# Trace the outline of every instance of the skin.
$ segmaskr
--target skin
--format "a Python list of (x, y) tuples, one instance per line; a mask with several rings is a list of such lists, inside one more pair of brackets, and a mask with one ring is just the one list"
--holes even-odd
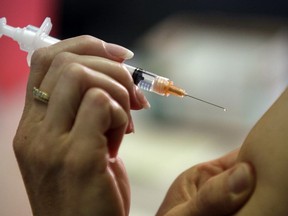
[[(14, 141), (14, 150), (22, 175), (31, 206), (34, 215), (70, 215), (95, 215), (124, 216), (129, 215), (130, 199), (130, 192), (128, 178), (123, 164), (117, 155), (122, 139), (125, 134), (133, 132), (134, 128), (130, 112), (131, 108), (137, 110), (149, 107), (148, 101), (134, 84), (130, 74), (121, 64), (125, 59), (131, 56), (125, 48), (115, 45), (108, 44), (101, 40), (88, 36), (83, 36), (66, 40), (49, 47), (38, 50), (33, 54), (24, 110)], [(248, 199), (254, 188), (255, 176), (250, 164), (245, 162), (236, 163), (238, 150), (219, 159), (195, 166), (180, 175), (169, 190), (165, 199), (156, 215), (224, 215), (237, 212)], [(50, 95), (49, 103), (45, 104), (33, 98), (32, 91), (34, 86)]]
[[(246, 215), (261, 216), (284, 216), (288, 215), (288, 208), (286, 204), (288, 197), (288, 176), (287, 172), (288, 158), (287, 142), (288, 138), (288, 89), (286, 89), (278, 99), (271, 107), (261, 118), (249, 133), (240, 149), (214, 161), (204, 163), (191, 168), (178, 177), (170, 188), (164, 201), (157, 215), (174, 216), (179, 215), (184, 216), (193, 215), (215, 215), (220, 212), (224, 215), (231, 215), (248, 216)], [(237, 204), (234, 199), (244, 199), (240, 196), (250, 192), (238, 190), (250, 182), (241, 181), (234, 189), (239, 193), (223, 193), (231, 197), (224, 200), (220, 189), (222, 186), (222, 193), (226, 190), (229, 183), (225, 178), (233, 173), (232, 169), (225, 170), (232, 166), (239, 167), (242, 161), (252, 165), (254, 173), (257, 177), (255, 190), (248, 201), (237, 211), (233, 212), (231, 206)], [(218, 180), (219, 176), (222, 176), (222, 180)], [(212, 181), (218, 182), (213, 185)], [(210, 201), (214, 199), (219, 201)]]
[(257, 174), (257, 179), (255, 191), (249, 201), (241, 211), (237, 215), (263, 215), (268, 216), (273, 215), (284, 216), (288, 215), (288, 209), (287, 205), (288, 195), (288, 175), (287, 171), (288, 159), (288, 97), (288, 90), (287, 88), (278, 99), (256, 124), (247, 137), (241, 149), (239, 156), (238, 161), (244, 161), (252, 163)]
[(238, 149), (220, 158), (194, 166), (182, 173), (174, 182), (170, 188), (163, 202), (158, 211), (157, 216), (163, 215), (168, 216), (192, 216), (221, 215), (230, 215), (233, 213), (242, 206), (253, 191), (254, 177), (252, 167), (247, 163), (236, 163), (237, 158), (240, 150)]
[[(129, 210), (130, 198), (128, 179), (123, 165), (119, 159), (109, 160), (110, 157), (115, 157), (124, 134), (134, 131), (129, 108), (140, 109), (144, 107), (139, 101), (139, 97), (130, 75), (119, 63), (123, 61), (122, 56), (111, 56), (107, 51), (103, 41), (86, 36), (72, 40), (68, 40), (54, 46), (36, 51), (33, 55), (24, 111), (14, 142), (14, 149), (24, 181), (34, 215), (128, 215)], [(48, 105), (35, 101), (31, 93), (33, 86), (38, 86), (43, 91), (47, 92), (51, 95)], [(102, 205), (96, 201), (101, 200), (109, 205)], [(120, 84), (117, 80), (128, 80), (124, 83)], [(113, 71), (113, 79), (109, 77)]]

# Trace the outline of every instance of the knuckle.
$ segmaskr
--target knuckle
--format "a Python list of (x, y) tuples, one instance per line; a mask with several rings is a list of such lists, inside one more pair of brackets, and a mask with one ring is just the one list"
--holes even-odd
[(88, 50), (92, 48), (91, 47), (99, 46), (100, 45), (104, 50), (104, 41), (101, 40), (90, 35), (83, 35), (78, 37), (80, 42), (81, 42), (81, 46), (82, 46), (84, 50)]
[(88, 89), (85, 95), (86, 100), (90, 103), (97, 103), (97, 105), (101, 104), (104, 105), (109, 104), (110, 99), (108, 93), (107, 94), (104, 90), (97, 88), (91, 88), (89, 89)]
[(195, 167), (195, 171), (197, 172), (199, 177), (198, 182), (198, 187), (200, 187), (208, 180), (212, 177), (222, 172), (222, 171), (221, 167), (214, 165), (210, 163), (205, 163), (207, 162), (199, 164)]
[(13, 149), (15, 154), (17, 158), (21, 156), (25, 155), (28, 150), (29, 146), (30, 146), (33, 139), (31, 135), (28, 134), (35, 133), (35, 128), (30, 126), (28, 121), (22, 119), (19, 125), (16, 133), (13, 139)]
[(72, 60), (71, 61), (72, 54), (68, 52), (61, 52), (57, 54), (54, 58), (51, 65), (53, 67), (58, 67), (63, 65), (64, 64), (70, 63)]
[(49, 48), (46, 47), (42, 48), (35, 50), (31, 58), (31, 67), (34, 67), (39, 65), (42, 66), (40, 65), (45, 65), (49, 60), (48, 61), (49, 56), (48, 53), (48, 49)]
[(63, 70), (61, 74), (61, 78), (69, 82), (77, 82), (83, 80), (86, 76), (86, 69), (83, 65), (76, 63), (72, 62), (64, 66)]
[(78, 37), (80, 41), (87, 41), (85, 42), (90, 41), (95, 41), (95, 39), (98, 39), (90, 35), (82, 35)]
[(23, 142), (22, 140), (25, 140), (25, 137), (16, 135), (13, 140), (13, 149), (16, 156), (16, 157), (20, 156), (24, 153)]

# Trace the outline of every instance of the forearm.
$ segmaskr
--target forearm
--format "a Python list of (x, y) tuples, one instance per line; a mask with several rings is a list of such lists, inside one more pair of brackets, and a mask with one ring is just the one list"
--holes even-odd
[(250, 200), (237, 215), (284, 215), (288, 215), (288, 207), (286, 203), (288, 199), (288, 171), (287, 173), (288, 158), (288, 92), (287, 88), (280, 97), (258, 122), (248, 135), (242, 147), (238, 160), (250, 162), (254, 166), (257, 177), (257, 181), (255, 190)]

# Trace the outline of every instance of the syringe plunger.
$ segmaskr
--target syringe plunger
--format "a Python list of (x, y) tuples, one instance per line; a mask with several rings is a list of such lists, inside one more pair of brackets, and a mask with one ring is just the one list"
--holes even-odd
[(50, 30), (51, 32), (52, 26), (51, 19), (47, 17), (42, 24), (40, 28), (30, 25), (24, 28), (14, 27), (7, 25), (7, 21), (5, 17), (0, 19), (0, 37), (3, 35), (9, 37), (18, 42), (19, 45), (21, 50), (28, 52), (27, 61), (30, 66), (30, 64), (31, 56), (35, 50), (40, 48), (45, 47), (60, 41), (60, 40), (57, 39), (49, 36)]

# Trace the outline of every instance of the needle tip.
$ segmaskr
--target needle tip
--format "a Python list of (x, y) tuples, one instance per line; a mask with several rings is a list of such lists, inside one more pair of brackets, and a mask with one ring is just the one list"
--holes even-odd
[(188, 94), (183, 95), (191, 98), (194, 99), (195, 99), (199, 101), (203, 102), (207, 104), (209, 104), (215, 107), (217, 107), (223, 109), (224, 113), (225, 111), (226, 113), (227, 109), (223, 107), (210, 102), (203, 100), (199, 98), (197, 98)]

